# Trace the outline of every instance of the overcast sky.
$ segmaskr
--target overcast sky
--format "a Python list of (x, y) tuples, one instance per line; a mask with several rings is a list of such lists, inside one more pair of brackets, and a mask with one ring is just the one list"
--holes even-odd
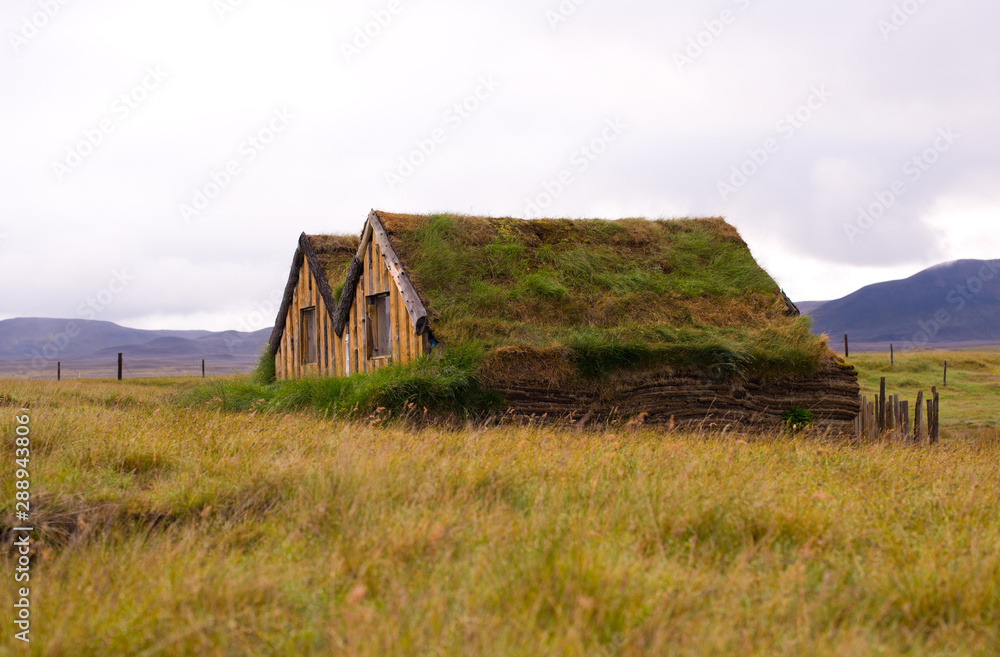
[(520, 0), (386, 0), (331, 3), (314, 0), (5, 0), (0, 8), (0, 191), (0, 318), (31, 316), (103, 319), (141, 328), (260, 328), (270, 326), (300, 231), (357, 233), (371, 208), (402, 212), (446, 211), (504, 216), (626, 217), (724, 216), (739, 229), (760, 262), (796, 300), (838, 298), (865, 284), (904, 276), (949, 259), (1000, 257), (998, 162), (1000, 101), (999, 5), (993, 0), (845, 0), (827, 3), (780, 0), (653, 1), (646, 0)]

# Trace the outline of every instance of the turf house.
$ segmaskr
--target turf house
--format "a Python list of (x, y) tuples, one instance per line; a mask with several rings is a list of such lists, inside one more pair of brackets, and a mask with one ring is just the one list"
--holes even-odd
[(301, 234), (269, 346), (278, 380), (318, 377), (383, 376), (412, 370), (415, 377), (460, 370), (468, 373), (494, 411), (520, 417), (560, 418), (582, 424), (595, 419), (640, 418), (642, 422), (723, 425), (778, 424), (791, 409), (807, 409), (821, 425), (845, 426), (859, 413), (857, 374), (828, 348), (825, 337), (811, 335), (808, 322), (756, 261), (736, 230), (722, 219), (622, 220), (515, 219), (441, 215), (418, 216), (371, 211), (359, 236)]

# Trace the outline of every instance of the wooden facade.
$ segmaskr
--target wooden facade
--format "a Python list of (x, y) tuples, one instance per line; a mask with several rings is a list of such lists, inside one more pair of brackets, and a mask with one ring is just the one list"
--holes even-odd
[(429, 337), (426, 328), (426, 312), (406, 276), (374, 211), (366, 223), (355, 259), (359, 275), (345, 284), (341, 295), (349, 295), (351, 302), (334, 304), (328, 281), (319, 279), (326, 274), (306, 235), (300, 237), (300, 247), (291, 273), (284, 302), (270, 343), (274, 355), (276, 377), (280, 380), (321, 376), (331, 377), (373, 372), (392, 363), (408, 363), (429, 352)]

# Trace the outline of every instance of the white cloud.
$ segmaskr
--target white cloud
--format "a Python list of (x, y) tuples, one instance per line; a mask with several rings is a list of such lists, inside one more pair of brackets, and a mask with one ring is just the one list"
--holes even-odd
[(972, 197), (945, 197), (938, 200), (925, 217), (925, 222), (938, 229), (942, 238), (941, 249), (949, 259), (1000, 259), (1000, 232), (996, 229), (1000, 220), (1000, 193), (992, 199), (984, 196)]

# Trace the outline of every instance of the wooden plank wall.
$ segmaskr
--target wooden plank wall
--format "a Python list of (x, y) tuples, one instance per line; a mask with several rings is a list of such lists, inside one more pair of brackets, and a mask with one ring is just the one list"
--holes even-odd
[[(369, 373), (393, 363), (407, 363), (429, 352), (427, 336), (418, 336), (404, 305), (399, 289), (387, 268), (379, 246), (372, 239), (364, 256), (364, 271), (356, 289), (354, 303), (343, 336), (338, 337), (333, 329), (328, 310), (305, 258), (288, 312), (285, 328), (275, 360), (276, 364), (276, 375), (279, 380), (318, 376), (345, 376), (355, 372)], [(367, 295), (389, 292), (392, 357), (367, 359)], [(303, 365), (298, 353), (301, 309), (316, 306), (319, 323), (317, 334), (319, 361), (316, 365)]]
[[(338, 356), (343, 353), (343, 340), (337, 337), (332, 325), (326, 305), (319, 291), (317, 283), (309, 268), (308, 260), (304, 258), (303, 263), (286, 319), (284, 332), (275, 358), (276, 375), (279, 380), (312, 376), (334, 376), (340, 373), (343, 367), (342, 358)], [(299, 352), (300, 323), (302, 308), (316, 307), (317, 329), (317, 364), (302, 364)]]

